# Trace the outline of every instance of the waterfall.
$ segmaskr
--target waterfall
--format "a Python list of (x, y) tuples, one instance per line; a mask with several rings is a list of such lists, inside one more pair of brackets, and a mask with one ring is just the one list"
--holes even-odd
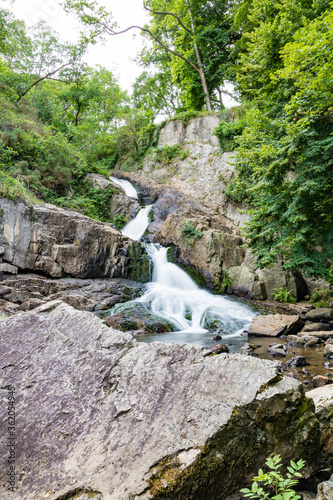
[(138, 195), (137, 191), (134, 187), (129, 181), (121, 179), (113, 178), (115, 177), (110, 176), (110, 180), (115, 184), (123, 188), (127, 196), (138, 199)]
[[(167, 248), (153, 244), (146, 244), (147, 251), (152, 260), (153, 267), (152, 282), (148, 284), (145, 294), (132, 302), (140, 303), (149, 311), (172, 324), (179, 333), (200, 334), (218, 327), (223, 339), (223, 331), (228, 338), (241, 335), (249, 326), (255, 314), (249, 307), (227, 297), (216, 295), (199, 288), (186, 272), (167, 260)], [(139, 241), (149, 224), (149, 213), (154, 205), (149, 205), (141, 210), (134, 220), (130, 221), (122, 230), (123, 235)], [(119, 305), (113, 309), (113, 313), (120, 312), (123, 306)]]
[(149, 224), (149, 214), (153, 206), (154, 205), (149, 205), (144, 208), (140, 210), (136, 217), (125, 225), (122, 230), (123, 235), (135, 240), (139, 241), (143, 235)]

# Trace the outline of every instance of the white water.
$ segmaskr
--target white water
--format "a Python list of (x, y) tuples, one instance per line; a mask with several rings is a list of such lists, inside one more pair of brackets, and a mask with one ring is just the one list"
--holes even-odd
[[(173, 324), (179, 333), (202, 334), (208, 332), (209, 322), (217, 322), (226, 334), (221, 337), (227, 337), (240, 336), (249, 325), (255, 314), (249, 307), (226, 297), (212, 294), (205, 290), (199, 288), (186, 272), (167, 260), (167, 248), (152, 244), (147, 244), (147, 250), (152, 260), (153, 266), (152, 282), (148, 284), (146, 293), (134, 301), (142, 304), (149, 311)], [(149, 213), (153, 205), (149, 205), (140, 211), (134, 220), (130, 221), (122, 230), (123, 234), (135, 240), (140, 240), (149, 224)], [(113, 313), (120, 312), (123, 306), (119, 305), (114, 308)]]
[(149, 224), (149, 214), (153, 206), (154, 205), (149, 205), (144, 208), (140, 210), (136, 217), (125, 225), (121, 231), (123, 235), (135, 240), (139, 241), (143, 235)]
[(113, 178), (115, 177), (110, 176), (110, 180), (115, 184), (118, 185), (123, 188), (127, 196), (138, 199), (138, 195), (137, 191), (134, 187), (129, 181), (121, 179)]

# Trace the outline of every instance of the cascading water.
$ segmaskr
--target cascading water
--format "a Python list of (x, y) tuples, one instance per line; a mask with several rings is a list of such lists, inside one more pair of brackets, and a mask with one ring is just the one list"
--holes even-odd
[[(182, 269), (167, 260), (167, 248), (152, 244), (146, 244), (147, 251), (152, 260), (153, 265), (152, 282), (147, 285), (147, 289), (144, 295), (132, 302), (140, 303), (149, 311), (172, 324), (179, 334), (191, 334), (192, 339), (185, 335), (185, 341), (198, 342), (198, 334), (205, 334), (213, 325), (221, 326), (228, 338), (238, 336), (249, 326), (255, 314), (249, 307), (226, 297), (214, 295), (205, 290), (199, 288), (196, 284)], [(134, 220), (130, 221), (122, 230), (123, 234), (135, 240), (140, 240), (149, 224), (149, 214), (153, 205), (142, 208)], [(122, 185), (127, 195), (132, 192), (127, 185)], [(122, 306), (115, 306), (114, 313), (120, 312)], [(160, 340), (167, 341), (164, 336), (158, 335)], [(125, 181), (132, 189), (133, 187), (129, 182)], [(177, 336), (173, 341), (180, 340)]]
[(126, 180), (120, 179), (110, 176), (110, 180), (115, 184), (123, 188), (127, 196), (138, 199), (138, 195), (137, 191), (134, 187), (130, 182)]
[(131, 239), (139, 241), (143, 235), (149, 224), (149, 214), (153, 206), (154, 205), (149, 205), (142, 209), (141, 209), (135, 218), (124, 226), (122, 230), (122, 234), (131, 238)]

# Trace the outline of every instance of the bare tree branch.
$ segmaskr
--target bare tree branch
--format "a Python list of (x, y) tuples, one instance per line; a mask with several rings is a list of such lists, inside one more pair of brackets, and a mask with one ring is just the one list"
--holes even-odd
[(71, 62), (70, 62), (63, 65), (62, 66), (38, 79), (32, 84), (29, 87), (24, 93), (20, 94), (16, 102), (19, 102), (21, 99), (23, 97), (35, 86), (42, 81), (48, 78), (56, 73), (65, 67), (73, 63)]
[(168, 12), (164, 12), (154, 11), (146, 6), (146, 4), (145, 0), (143, 0), (143, 5), (144, 9), (156, 15), (168, 15), (173, 17), (177, 19), (178, 23), (190, 34), (193, 35), (192, 31), (184, 25), (180, 18), (176, 14)]
[(99, 21), (99, 24), (104, 27), (105, 31), (107, 34), (112, 36), (122, 34), (132, 29), (138, 29), (142, 31), (147, 33), (159, 43), (164, 49), (173, 54), (184, 61), (191, 66), (200, 74), (200, 71), (198, 67), (188, 59), (179, 53), (171, 49), (166, 45), (155, 35), (147, 28), (142, 27), (135, 25), (129, 27), (121, 31), (117, 32), (107, 26)]

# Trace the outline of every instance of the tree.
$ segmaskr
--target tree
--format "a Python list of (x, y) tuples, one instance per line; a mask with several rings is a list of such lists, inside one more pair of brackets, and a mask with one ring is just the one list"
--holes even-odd
[[(293, 15), (293, 8), (298, 6), (285, 0), (280, 10), (286, 14), (284, 23), (268, 19), (260, 24), (249, 37), (251, 41), (241, 59), (245, 64), (244, 74), (239, 77), (239, 85), (244, 95), (252, 98), (252, 109), (247, 115), (247, 125), (239, 141), (239, 152), (237, 162), (238, 175), (231, 192), (239, 198), (247, 195), (253, 206), (247, 232), (251, 240), (250, 244), (262, 268), (282, 257), (285, 268), (292, 269), (301, 268), (312, 275), (333, 279), (333, 200), (332, 196), (333, 182), (333, 124), (331, 98), (333, 87), (333, 60), (331, 48), (333, 44), (333, 16), (330, 9), (312, 20), (313, 10), (309, 11), (310, 20), (303, 16), (302, 21), (303, 26), (299, 27), (300, 19)], [(277, 31), (281, 31), (283, 24), (285, 29), (287, 43), (282, 48), (280, 42), (268, 44), (269, 39), (273, 42)], [(259, 82), (251, 83), (256, 68), (260, 75)], [(297, 26), (293, 30), (293, 39), (290, 35), (292, 18)], [(267, 47), (272, 49), (267, 56)], [(260, 65), (264, 68), (261, 74)]]
[[(207, 17), (214, 15), (220, 24), (219, 30), (224, 29), (224, 24), (228, 25), (230, 37), (226, 37), (225, 44), (220, 52), (224, 58), (228, 58), (229, 54), (228, 44), (232, 45), (231, 28), (231, 18), (227, 16), (228, 8), (227, 2), (220, 0), (208, 3), (211, 8), (207, 7), (207, 2), (200, 0), (155, 0), (143, 1), (144, 8), (150, 12), (152, 19), (151, 26), (131, 26), (123, 30), (117, 31), (117, 26), (111, 15), (94, 1), (72, 0), (65, 0), (66, 9), (76, 12), (83, 23), (91, 28), (90, 35), (95, 37), (103, 35), (117, 35), (133, 29), (138, 29), (152, 40), (155, 48), (168, 52), (174, 62), (173, 66), (174, 80), (182, 81), (181, 66), (177, 69), (177, 65), (185, 65), (188, 71), (194, 72), (197, 86), (200, 81), (200, 108), (197, 101), (194, 105), (200, 109), (203, 99), (208, 110), (212, 110), (211, 95), (215, 88), (209, 88), (207, 80), (207, 70), (211, 70), (211, 76), (217, 77), (216, 65), (209, 63), (209, 56), (203, 61), (202, 52), (208, 53), (215, 36), (208, 38), (208, 32), (204, 33), (206, 27)], [(224, 82), (219, 74), (219, 84)], [(204, 14), (203, 21), (200, 14)], [(218, 52), (215, 46), (215, 54)], [(218, 28), (217, 21), (215, 27)]]
[(4, 9), (0, 9), (0, 51), (3, 56), (3, 70), (1, 76), (1, 82), (17, 95), (17, 103), (33, 89), (32, 105), (36, 96), (37, 88), (40, 83), (52, 78), (57, 74), (61, 74), (61, 70), (71, 65), (76, 61), (80, 60), (87, 48), (87, 42), (76, 45), (61, 42), (57, 33), (52, 30), (43, 20), (28, 30), (23, 21), (16, 20), (13, 15)]
[(153, 122), (157, 115), (163, 115), (170, 118), (178, 111), (182, 109), (182, 105), (180, 101), (180, 97), (178, 89), (172, 84), (170, 71), (156, 73), (152, 74), (145, 71), (137, 78), (133, 86), (133, 93), (132, 97), (134, 105), (136, 108), (145, 110), (151, 114), (151, 119)]

